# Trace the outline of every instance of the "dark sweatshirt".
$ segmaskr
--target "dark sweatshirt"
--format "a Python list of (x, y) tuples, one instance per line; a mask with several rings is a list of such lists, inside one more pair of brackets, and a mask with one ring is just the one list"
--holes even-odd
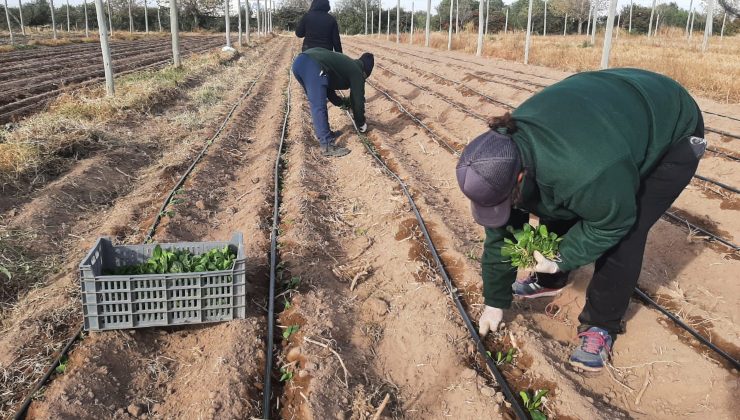
[(339, 33), (338, 25), (334, 17), (329, 14), (330, 5), (328, 0), (313, 0), (309, 10), (300, 20), (295, 32), (298, 38), (304, 38), (302, 51), (312, 48), (324, 48), (330, 51), (342, 52), (342, 48)]
[(337, 106), (342, 105), (342, 101), (334, 91), (350, 89), (350, 96), (349, 98), (354, 118), (358, 127), (366, 123), (364, 112), (365, 110), (365, 99), (364, 94), (365, 80), (362, 62), (351, 58), (341, 53), (332, 52), (322, 48), (313, 48), (303, 52), (319, 64), (321, 68), (328, 76), (329, 85), (327, 91), (327, 96), (330, 102)]
[[(560, 245), (560, 271), (568, 271), (593, 262), (625, 236), (636, 220), (637, 208), (636, 199), (640, 185), (672, 145), (692, 134), (696, 128), (700, 112), (695, 102), (686, 90), (676, 82), (662, 75), (638, 69), (612, 69), (576, 74), (543, 90), (520, 105), (512, 114), (518, 129), (512, 136), (520, 151), (526, 174), (521, 187), (522, 204), (513, 210), (508, 224), (518, 229), (526, 222), (528, 211), (546, 220), (578, 220), (566, 234)], [(511, 237), (505, 226), (497, 229), (487, 229), (482, 264), (485, 304), (500, 308), (508, 308), (512, 299), (511, 285), (515, 280), (516, 272), (501, 252), (504, 237)]]

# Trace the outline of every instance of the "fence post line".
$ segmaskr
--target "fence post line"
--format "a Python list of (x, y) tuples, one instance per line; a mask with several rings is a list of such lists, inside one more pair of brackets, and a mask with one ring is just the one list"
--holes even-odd
[(110, 97), (114, 96), (115, 91), (114, 86), (113, 73), (111, 59), (108, 36), (108, 31), (106, 27), (106, 20), (104, 10), (103, 0), (95, 0), (96, 14), (98, 25), (100, 42), (104, 66), (104, 70), (106, 83), (106, 94)]

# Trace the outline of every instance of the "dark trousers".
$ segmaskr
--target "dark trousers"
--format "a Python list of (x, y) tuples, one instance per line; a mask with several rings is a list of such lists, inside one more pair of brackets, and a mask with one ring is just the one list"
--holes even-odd
[[(622, 322), (641, 271), (647, 236), (650, 229), (669, 208), (690, 181), (697, 168), (700, 157), (688, 138), (674, 145), (663, 157), (658, 164), (642, 182), (637, 197), (637, 218), (632, 228), (620, 242), (601, 256), (595, 263), (594, 273), (586, 292), (586, 303), (578, 318), (582, 326), (595, 326), (605, 329), (614, 337), (623, 331)], [(538, 282), (545, 287), (562, 287), (568, 275), (560, 273), (555, 275), (538, 275)], [(560, 235), (566, 233), (576, 221), (543, 221), (549, 229)], [(704, 138), (703, 120), (699, 124), (693, 136)]]
[(303, 88), (309, 101), (313, 125), (316, 135), (322, 147), (333, 143), (334, 139), (330, 129), (327, 106), (327, 91), (329, 83), (327, 75), (323, 73), (321, 68), (318, 63), (307, 55), (303, 54), (299, 54), (296, 58), (292, 66), (292, 71), (294, 75)]

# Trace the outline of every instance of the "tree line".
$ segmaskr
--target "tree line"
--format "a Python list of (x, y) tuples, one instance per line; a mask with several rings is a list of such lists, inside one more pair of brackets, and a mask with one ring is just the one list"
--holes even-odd
[[(414, 13), (402, 7), (400, 15), (396, 14), (396, 7), (382, 8), (379, 0), (339, 0), (332, 12), (336, 17), (342, 32), (346, 34), (360, 34), (365, 32), (365, 10), (367, 5), (369, 33), (376, 33), (380, 27), (386, 33), (390, 21), (391, 34), (395, 32), (397, 18), (402, 32), (409, 32), (412, 19), (416, 30), (423, 31), (426, 21), (426, 0), (416, 0)], [(597, 26), (604, 27), (609, 0), (533, 0), (532, 25), (534, 34), (583, 33), (589, 25), (589, 19), (595, 9)], [(180, 31), (224, 31), (224, 0), (180, 0)], [(522, 31), (526, 29), (529, 0), (517, 0), (506, 6), (502, 0), (488, 0), (484, 7), (488, 31), (494, 33), (509, 30)], [(143, 31), (145, 27), (144, 0), (105, 0), (106, 8), (110, 7), (110, 20), (114, 30), (129, 30), (131, 21), (134, 31)], [(682, 9), (674, 2), (657, 5), (655, 11), (659, 18), (659, 26), (683, 28), (693, 19), (695, 29), (702, 30), (707, 15), (697, 11), (691, 20), (689, 10)], [(310, 0), (286, 0), (275, 8), (273, 16), (275, 29), (292, 31), (310, 5)], [(453, 31), (477, 30), (479, 2), (475, 0), (457, 0), (453, 6)], [(34, 0), (23, 4), (23, 19), (26, 26), (51, 26), (51, 14), (48, 0)], [(715, 12), (713, 26), (717, 35), (725, 22), (725, 36), (740, 33), (740, 18), (734, 17), (732, 0), (719, 1), (719, 12)], [(169, 30), (169, 1), (146, 0), (148, 24), (151, 31), (158, 31), (160, 22), (163, 30)], [(632, 6), (631, 31), (636, 34), (646, 34), (650, 27), (651, 7), (636, 5)], [(430, 27), (432, 31), (448, 31), (451, 0), (442, 0), (433, 11)], [(84, 5), (69, 6), (70, 28), (84, 29)], [(67, 4), (57, 0), (55, 7), (56, 23), (65, 31), (67, 21)], [(619, 19), (614, 22), (624, 29), (628, 29), (631, 5), (622, 0)], [(91, 29), (96, 28), (94, 2), (90, 0), (87, 6), (88, 21)], [(18, 7), (9, 7), (12, 27), (17, 30), (20, 26)], [(251, 28), (256, 26), (256, 0), (249, 3)], [(231, 29), (236, 31), (236, 4), (230, 4)], [(246, 16), (247, 5), (242, 2), (242, 18)], [(8, 29), (4, 20), (0, 28)], [(726, 19), (724, 9), (730, 12)], [(129, 6), (132, 13), (129, 21)], [(547, 14), (545, 29), (545, 7)]]

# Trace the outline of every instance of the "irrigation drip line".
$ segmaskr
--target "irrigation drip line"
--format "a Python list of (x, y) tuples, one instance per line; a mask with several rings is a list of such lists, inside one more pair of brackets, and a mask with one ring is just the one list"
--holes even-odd
[[(67, 343), (49, 367), (42, 378), (40, 378), (26, 397), (23, 403), (12, 418), (15, 420), (21, 420), (25, 418), (27, 411), (35, 394), (48, 380), (56, 368), (61, 362), (62, 358), (66, 356), (75, 342), (79, 339), (84, 331), (84, 323), (82, 323), (74, 335), (69, 338)], [(223, 130), (226, 124), (231, 118), (236, 108), (242, 101), (246, 95), (242, 95), (234, 106), (224, 119), (224, 121), (219, 129), (219, 133)], [(202, 157), (205, 151), (215, 138), (215, 134), (208, 142), (186, 173), (187, 176), (191, 173), (195, 165)], [(152, 239), (161, 216), (161, 211), (153, 223), (147, 236), (147, 240)], [(177, 184), (171, 191), (162, 207), (163, 210), (178, 188)], [(253, 87), (260, 78), (266, 67), (264, 67), (256, 79), (252, 83), (247, 92), (251, 91)], [(184, 175), (178, 184), (181, 184), (186, 176)]]
[(41, 388), (51, 376), (55, 370), (60, 364), (62, 359), (67, 353), (83, 332), (84, 324), (82, 324), (73, 336), (68, 339), (67, 343), (58, 356), (46, 371), (43, 377), (38, 380), (30, 392), (28, 393), (21, 406), (15, 414), (13, 418), (15, 420), (19, 420), (24, 419), (27, 411), (32, 401), (34, 396)]
[(445, 141), (438, 136), (424, 123), (418, 118), (405, 109), (402, 104), (391, 96), (385, 91), (381, 89), (372, 83), (368, 81), (365, 82), (388, 98), (390, 100), (396, 104), (399, 110), (408, 116), (416, 123), (427, 131), (430, 136), (439, 144), (458, 157), (461, 153), (458, 151)]
[(724, 157), (734, 161), (740, 161), (740, 158), (737, 157), (727, 153), (714, 148), (708, 147), (707, 146), (706, 150)]
[(668, 317), (676, 324), (688, 332), (700, 342), (715, 352), (730, 363), (734, 369), (740, 369), (740, 362), (710, 341), (690, 326), (685, 323), (679, 318), (656, 302), (645, 293), (637, 287), (635, 287), (634, 291), (638, 296), (642, 300)]
[(288, 85), (286, 89), (286, 107), (280, 140), (279, 140), (277, 157), (275, 162), (274, 177), (274, 190), (273, 217), (271, 230), (270, 259), (270, 278), (268, 304), (268, 314), (267, 351), (263, 391), (263, 419), (270, 420), (271, 411), (271, 394), (274, 336), (274, 303), (277, 272), (277, 241), (279, 222), (280, 192), (280, 174), (283, 150), (284, 143), (291, 106), (291, 89), (292, 79), (289, 66), (288, 71)]
[(732, 133), (722, 130), (716, 129), (709, 127), (705, 127), (705, 131), (711, 132), (734, 139), (740, 139), (740, 134), (736, 134)]
[(153, 237), (162, 217), (165, 213), (167, 207), (176, 193), (182, 186), (192, 171), (202, 158), (211, 145), (221, 134), (237, 108), (251, 92), (264, 73), (267, 66), (265, 66), (255, 78), (245, 93), (241, 95), (237, 102), (233, 105), (219, 128), (207, 142), (186, 171), (180, 178), (168, 195), (158, 212), (146, 237), (144, 242), (149, 242)]
[(712, 115), (728, 119), (736, 121), (740, 121), (740, 118), (738, 118), (722, 114), (704, 110), (702, 112), (706, 114)]
[(714, 234), (692, 223), (687, 220), (680, 217), (670, 212), (665, 212), (664, 215), (675, 221), (687, 226), (691, 230), (696, 230), (709, 237), (707, 240), (714, 240), (719, 242), (727, 246), (735, 251), (740, 250), (740, 246), (737, 245)]
[(701, 175), (695, 174), (694, 177), (703, 181), (711, 183), (716, 185), (724, 189), (726, 189), (735, 193), (740, 193), (740, 191), (736, 188), (715, 180), (713, 179), (708, 178)]
[(445, 283), (448, 292), (452, 298), (473, 340), (480, 355), (484, 359), (489, 370), (502, 390), (506, 398), (511, 404), (518, 419), (523, 420), (530, 419), (527, 414), (492, 358), (488, 355), (485, 347), (462, 303), (456, 289), (447, 273), (443, 263), (435, 246), (421, 214), (404, 181), (386, 165), (366, 136), (359, 131), (350, 113), (346, 110), (346, 115), (350, 118), (357, 134), (368, 152), (390, 177), (396, 180), (411, 206), (426, 242), (427, 247), (433, 257), (439, 273)]

